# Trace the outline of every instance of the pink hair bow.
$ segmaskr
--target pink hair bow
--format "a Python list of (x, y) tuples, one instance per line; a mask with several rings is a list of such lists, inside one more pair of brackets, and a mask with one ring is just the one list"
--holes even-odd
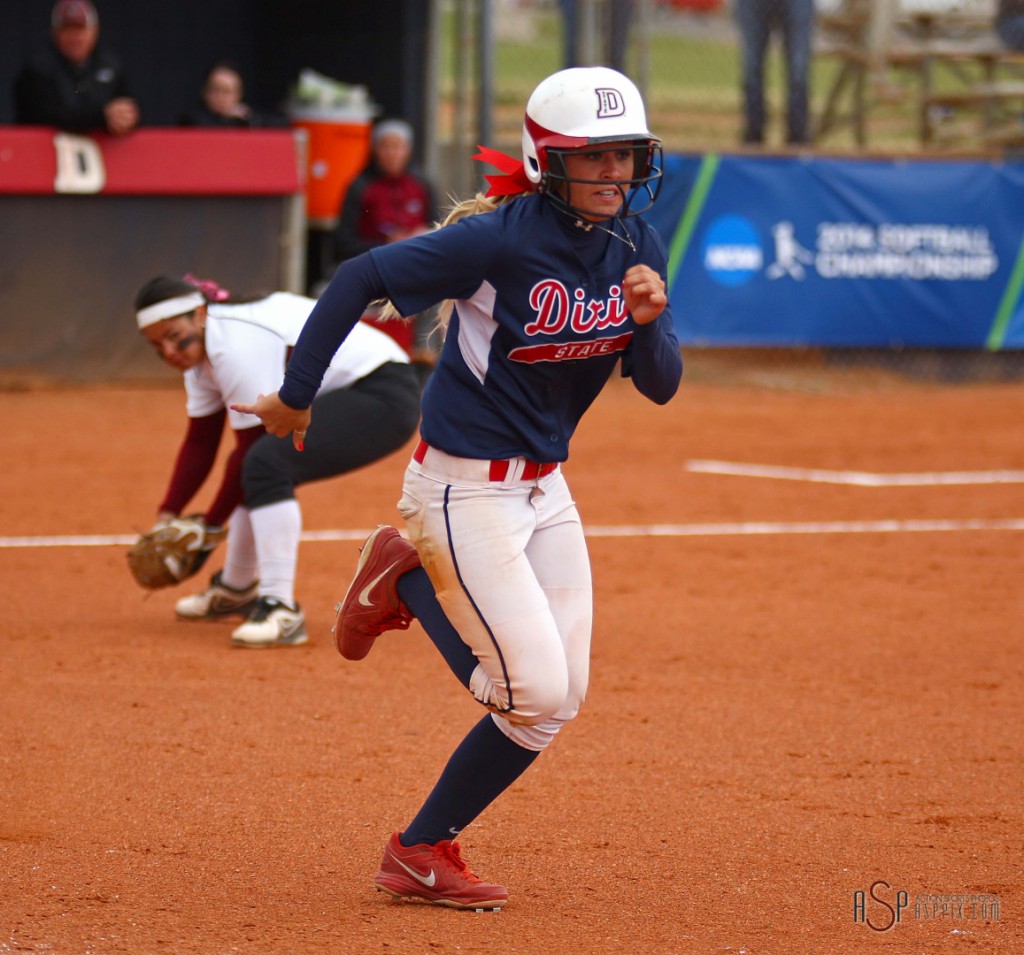
[(222, 302), (230, 299), (230, 293), (213, 280), (207, 279), (199, 279), (190, 273), (183, 276), (184, 281), (188, 282), (196, 287), (209, 302)]
[(488, 163), (500, 169), (502, 174), (493, 174), (484, 176), (489, 185), (486, 197), (497, 197), (533, 191), (536, 187), (528, 178), (522, 161), (490, 148), (478, 145), (479, 152), (471, 158), (475, 160)]

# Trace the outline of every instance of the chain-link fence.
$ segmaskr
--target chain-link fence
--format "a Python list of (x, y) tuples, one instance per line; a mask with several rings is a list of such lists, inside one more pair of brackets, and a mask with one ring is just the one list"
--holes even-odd
[(499, 142), (516, 138), (521, 105), (538, 79), (567, 64), (608, 64), (627, 72), (644, 92), (654, 126), (670, 149), (693, 151), (733, 149), (744, 145), (745, 101), (744, 58), (768, 36), (762, 74), (768, 114), (762, 146), (781, 149), (789, 145), (785, 121), (791, 81), (788, 68), (802, 76), (801, 48), (807, 48), (808, 123), (800, 138), (818, 151), (894, 153), (973, 152), (987, 154), (1024, 145), (1024, 53), (1005, 46), (996, 32), (996, 0), (488, 0), (447, 0), (441, 3), (442, 95), (449, 104), (473, 96), (479, 72), (478, 11), (488, 9), (495, 132)]
[[(438, 134), (439, 143), (467, 142), (481, 131), (490, 132), (490, 145), (512, 152), (518, 147), (524, 103), (538, 80), (566, 65), (608, 64), (621, 69), (633, 78), (647, 99), (650, 123), (670, 149), (691, 151), (728, 148), (739, 143), (739, 42), (732, 15), (722, 0), (689, 0), (670, 3), (642, 0), (492, 0), (449, 0), (440, 4), (441, 62), (441, 105)], [(441, 168), (456, 177), (457, 165), (442, 163)], [(480, 10), (489, 10), (489, 19), (481, 23)], [(769, 95), (775, 96), (775, 81), (770, 79)], [(480, 102), (480, 93), (487, 94), (487, 103)]]
[[(478, 141), (518, 155), (524, 104), (538, 80), (566, 65), (608, 64), (629, 73), (646, 96), (650, 126), (664, 141), (666, 152), (845, 157), (965, 157), (1014, 159), (1024, 142), (1024, 54), (1008, 49), (996, 34), (996, 0), (442, 0), (438, 5), (438, 108), (435, 131), (439, 183), (445, 192), (459, 196), (479, 186), (481, 171), (464, 161)], [(1020, 353), (948, 348), (936, 349), (878, 348), (689, 349), (690, 357), (712, 375), (742, 373), (765, 383), (799, 371), (817, 387), (826, 380), (872, 379), (894, 374), (930, 381), (1007, 380), (1024, 376)], [(805, 89), (795, 82), (804, 72), (798, 57), (803, 46), (807, 53)], [(764, 43), (764, 61), (754, 56)]]

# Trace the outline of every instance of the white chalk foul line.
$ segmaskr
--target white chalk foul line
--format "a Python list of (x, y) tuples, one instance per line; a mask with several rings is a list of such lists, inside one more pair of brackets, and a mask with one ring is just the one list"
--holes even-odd
[[(961, 519), (771, 522), (628, 525), (594, 525), (585, 527), (586, 536), (594, 538), (623, 537), (694, 537), (806, 534), (853, 534), (986, 531), (1024, 531), (1024, 518), (1001, 519)], [(42, 547), (130, 546), (136, 539), (136, 535), (83, 535), (79, 536), (42, 536), (0, 537), (0, 549)], [(305, 531), (301, 539), (305, 542), (340, 541), (362, 541), (369, 535), (370, 529)]]
[(964, 519), (841, 521), (809, 522), (754, 522), (710, 524), (611, 526), (585, 527), (586, 535), (590, 537), (657, 536), (726, 536), (749, 535), (824, 534), (851, 534), (970, 531), (1024, 531), (1024, 518), (1005, 519)]
[(1024, 483), (1024, 471), (1014, 470), (902, 473), (885, 473), (802, 468), (695, 459), (686, 462), (687, 471), (702, 473), (872, 487), (905, 487), (1013, 483)]
[[(130, 546), (138, 539), (138, 535), (62, 535), (58, 536), (28, 536), (0, 537), (0, 548), (53, 547)], [(371, 529), (355, 529), (348, 530), (307, 531), (302, 534), (302, 541), (340, 541), (351, 540), (362, 541), (371, 534)]]

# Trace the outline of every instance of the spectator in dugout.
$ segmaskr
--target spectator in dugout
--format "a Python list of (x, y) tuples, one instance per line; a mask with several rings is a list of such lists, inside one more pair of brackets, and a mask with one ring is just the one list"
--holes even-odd
[(199, 101), (194, 109), (182, 115), (180, 119), (180, 125), (214, 128), (228, 128), (285, 127), (289, 125), (286, 117), (256, 109), (245, 100), (245, 88), (240, 69), (229, 61), (217, 61), (206, 72), (200, 92)]
[[(433, 228), (439, 219), (434, 186), (411, 165), (415, 138), (411, 125), (403, 119), (389, 118), (378, 122), (371, 133), (371, 160), (346, 190), (333, 238), (336, 262), (340, 263), (377, 247), (417, 235)], [(431, 343), (432, 313), (427, 312), (412, 323), (378, 322), (370, 315), (366, 319), (395, 337), (418, 363), (431, 366), (436, 358), (436, 350)]]
[(114, 55), (98, 47), (99, 19), (96, 9), (89, 0), (59, 0), (52, 9), (50, 42), (31, 57), (15, 80), (15, 117), (18, 124), (54, 126), (72, 132), (104, 131), (116, 135), (125, 135), (137, 127), (140, 117), (138, 106), (131, 94), (120, 62)]
[(412, 127), (401, 119), (385, 119), (376, 124), (372, 133), (372, 149), (370, 161), (348, 188), (343, 201), (334, 237), (335, 253), (339, 263), (375, 247), (408, 238), (429, 229), (438, 218), (433, 187), (425, 178), (410, 167), (414, 142)]

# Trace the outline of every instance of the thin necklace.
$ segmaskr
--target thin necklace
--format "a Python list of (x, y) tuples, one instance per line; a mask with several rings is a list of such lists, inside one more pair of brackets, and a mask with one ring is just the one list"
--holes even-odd
[[(625, 235), (620, 235), (614, 228), (610, 229), (596, 222), (585, 221), (581, 218), (575, 220), (574, 225), (586, 232), (590, 232), (592, 229), (596, 228), (618, 239), (628, 245), (631, 250), (636, 254), (637, 250), (628, 231), (624, 229)], [(619, 220), (615, 218), (614, 223), (618, 224)]]

